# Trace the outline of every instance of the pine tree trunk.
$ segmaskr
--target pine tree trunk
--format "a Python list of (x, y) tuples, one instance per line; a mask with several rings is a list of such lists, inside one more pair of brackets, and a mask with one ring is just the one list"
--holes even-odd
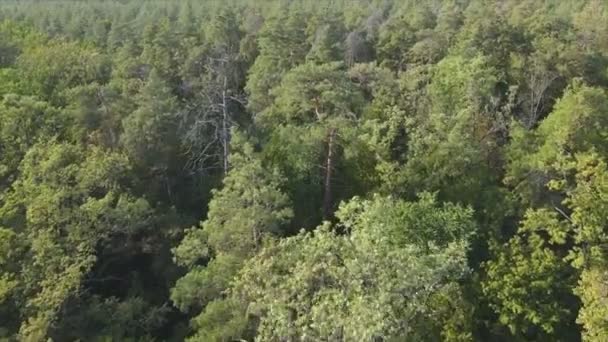
[(323, 218), (328, 220), (331, 216), (332, 212), (332, 185), (331, 180), (332, 176), (332, 172), (334, 165), (334, 149), (336, 129), (332, 127), (329, 131), (327, 141), (327, 155), (325, 168), (324, 187), (323, 210)]
[(223, 111), (222, 126), (222, 131), (223, 159), (223, 168), (224, 174), (227, 174), (229, 165), (229, 132), (227, 100), (226, 95), (227, 82), (227, 78), (224, 74), (223, 82), (222, 95), (222, 107)]

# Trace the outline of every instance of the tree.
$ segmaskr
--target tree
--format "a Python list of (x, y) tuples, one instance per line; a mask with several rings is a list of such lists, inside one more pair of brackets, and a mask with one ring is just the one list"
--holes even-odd
[[(308, 152), (309, 156), (317, 156), (323, 154), (323, 185), (322, 216), (327, 219), (331, 216), (335, 200), (333, 185), (334, 171), (338, 164), (338, 148), (341, 144), (339, 140), (348, 141), (344, 137), (354, 133), (359, 121), (359, 109), (363, 101), (361, 93), (348, 78), (341, 62), (336, 62), (318, 65), (308, 63), (295, 68), (286, 75), (279, 86), (272, 92), (277, 97), (272, 106), (258, 116), (258, 121), (263, 128), (278, 124), (286, 130), (301, 130), (308, 131), (307, 137), (317, 140), (305, 143), (315, 149), (324, 148), (323, 153), (317, 150)], [(308, 162), (308, 167), (314, 166), (317, 161), (313, 160)], [(279, 140), (279, 144), (288, 144)], [(276, 140), (282, 137), (275, 135)], [(300, 131), (299, 138), (303, 137)]]
[(69, 130), (74, 139), (99, 146), (104, 146), (110, 148), (118, 148), (120, 144), (120, 137), (122, 130), (122, 120), (137, 109), (136, 98), (131, 98), (122, 91), (121, 80), (113, 80), (103, 85), (96, 82), (70, 89), (67, 93), (69, 104), (65, 110), (74, 124)]
[(573, 22), (577, 29), (579, 37), (583, 47), (594, 50), (598, 50), (605, 54), (608, 52), (608, 41), (606, 37), (608, 33), (606, 29), (608, 22), (608, 9), (605, 4), (597, 0), (592, 0), (587, 2), (581, 11), (575, 15)]
[[(472, 211), (452, 204), (438, 205), (433, 196), (426, 194), (417, 202), (405, 202), (379, 197), (367, 201), (355, 199), (342, 206), (337, 214), (341, 224), (332, 227), (329, 223), (319, 227), (313, 232), (300, 234), (269, 246), (247, 263), (231, 290), (231, 298), (249, 303), (247, 311), (259, 320), (257, 337), (264, 340), (298, 339), (339, 341), (385, 339), (430, 339), (430, 335), (439, 339), (451, 320), (464, 319), (458, 340), (470, 338), (470, 332), (466, 330), (466, 313), (462, 312), (457, 281), (467, 276), (466, 251), (469, 237), (474, 233), (475, 225), (471, 219)], [(433, 306), (444, 300), (455, 307), (458, 313), (444, 312), (442, 307)]]
[(415, 44), (415, 31), (409, 25), (402, 15), (397, 15), (390, 18), (380, 31), (377, 45), (378, 57), (381, 65), (388, 67), (393, 70), (402, 71), (406, 70), (407, 56), (407, 51)]
[(255, 113), (262, 111), (272, 102), (272, 97), (269, 97), (269, 91), (279, 84), (284, 73), (304, 61), (309, 48), (306, 38), (306, 15), (294, 4), (292, 9), (282, 7), (266, 20), (258, 36), (259, 55), (249, 70), (246, 88), (249, 98), (249, 109)]
[(176, 89), (179, 82), (176, 76), (178, 75), (178, 67), (181, 56), (179, 42), (175, 38), (175, 34), (172, 27), (167, 20), (161, 20), (160, 22), (151, 24), (146, 27), (143, 36), (141, 59), (149, 65), (150, 69), (155, 69), (161, 78), (167, 81), (171, 89)]
[(546, 184), (560, 172), (560, 168), (565, 158), (571, 157), (575, 154), (595, 149), (603, 155), (607, 152), (608, 146), (603, 139), (603, 128), (608, 126), (604, 113), (608, 110), (608, 99), (604, 91), (600, 89), (586, 86), (579, 82), (574, 82), (557, 102), (552, 112), (540, 124), (536, 131), (528, 131), (518, 125), (513, 125), (511, 134), (513, 138), (507, 152), (508, 163), (505, 181), (508, 185), (512, 186), (515, 193), (524, 204), (540, 205), (547, 203), (554, 206), (560, 204), (562, 198), (546, 188)]
[(195, 104), (185, 111), (182, 125), (186, 128), (182, 138), (188, 148), (191, 168), (199, 172), (219, 167), (226, 174), (229, 168), (230, 130), (237, 122), (246, 103), (242, 89), (244, 85), (244, 65), (240, 53), (240, 43), (244, 35), (239, 26), (235, 11), (225, 10), (214, 17), (207, 35), (209, 47), (197, 52), (193, 58), (189, 60), (190, 69), (198, 69), (190, 81), (195, 93)]
[(30, 147), (37, 143), (56, 137), (67, 138), (67, 132), (70, 120), (66, 115), (61, 115), (59, 111), (46, 102), (38, 100), (34, 97), (10, 94), (5, 96), (0, 105), (0, 152), (2, 156), (0, 163), (0, 189), (7, 189), (17, 176), (19, 164)]
[(605, 230), (607, 219), (605, 214), (608, 204), (606, 197), (608, 190), (608, 170), (605, 157), (601, 157), (596, 154), (582, 154), (577, 157), (576, 166), (576, 187), (571, 186), (565, 203), (572, 212), (570, 222), (575, 230), (575, 240), (578, 246), (573, 264), (580, 270), (581, 274), (575, 293), (581, 298), (582, 306), (578, 314), (577, 322), (583, 326), (583, 340), (590, 341), (600, 340), (608, 337), (608, 325), (605, 320), (606, 314), (606, 307), (605, 303), (608, 298), (605, 290), (608, 277), (608, 255), (606, 251), (607, 236)]
[(448, 1), (443, 3), (437, 17), (437, 23), (435, 29), (436, 32), (441, 35), (446, 42), (451, 45), (454, 39), (464, 22), (462, 7), (457, 1)]
[(22, 52), (17, 61), (17, 66), (20, 79), (20, 91), (25, 95), (34, 95), (56, 106), (65, 106), (65, 91), (76, 86), (96, 81), (103, 83), (108, 79), (110, 70), (107, 58), (100, 51), (76, 42), (70, 42), (63, 40), (52, 40), (46, 44), (29, 47)]
[[(209, 211), (206, 219), (200, 227), (190, 229), (181, 243), (174, 251), (177, 263), (190, 269), (186, 275), (178, 280), (170, 296), (175, 305), (183, 311), (204, 309), (194, 321), (195, 332), (192, 341), (203, 341), (210, 336), (216, 336), (212, 340), (223, 340), (229, 337), (236, 338), (244, 331), (220, 328), (225, 322), (222, 317), (233, 315), (231, 311), (234, 306), (230, 301), (224, 301), (224, 292), (245, 261), (256, 253), (268, 237), (281, 235), (283, 226), (288, 222), (292, 215), (288, 197), (279, 190), (283, 179), (275, 172), (266, 170), (254, 153), (252, 146), (237, 134), (233, 142), (232, 167), (224, 179), (222, 189), (213, 191), (213, 197), (209, 204)], [(209, 260), (205, 267), (199, 265), (202, 260)], [(236, 318), (241, 317), (235, 313)], [(243, 325), (234, 323), (239, 327)]]
[(510, 331), (516, 336), (534, 340), (541, 339), (561, 340), (568, 341), (576, 338), (577, 331), (573, 317), (579, 308), (571, 290), (576, 282), (576, 273), (568, 261), (569, 250), (568, 246), (572, 244), (570, 226), (565, 222), (560, 221), (558, 212), (545, 209), (528, 211), (518, 230), (517, 235), (510, 239), (506, 245), (496, 248), (497, 255), (486, 264), (487, 279), (483, 284), (483, 290), (498, 314), (500, 322), (509, 327)]
[(361, 31), (353, 31), (347, 34), (344, 44), (344, 60), (347, 66), (352, 67), (356, 63), (363, 63), (371, 61), (374, 52), (372, 47), (366, 39), (365, 33)]
[(341, 14), (337, 12), (331, 12), (329, 13), (323, 13), (321, 17), (316, 20), (313, 19), (309, 27), (315, 29), (313, 34), (310, 39), (310, 44), (311, 48), (306, 57), (307, 61), (315, 62), (320, 64), (334, 61), (338, 61), (342, 59), (343, 44), (345, 35), (345, 30)]
[(484, 215), (484, 220), (491, 220), (493, 225), (499, 221), (505, 208), (500, 189), (495, 185), (498, 178), (500, 165), (496, 159), (499, 139), (506, 129), (506, 125), (501, 108), (494, 94), (497, 81), (496, 72), (483, 57), (467, 62), (460, 57), (450, 57), (444, 59), (433, 68), (431, 83), (426, 90), (430, 105), (427, 112), (423, 111), (416, 117), (408, 118), (407, 131), (405, 162), (395, 165), (392, 182), (396, 188), (391, 191), (410, 195), (420, 189), (438, 191), (441, 198), (451, 201), (460, 201), (473, 205), (477, 212)]
[(466, 9), (464, 22), (462, 27), (458, 34), (455, 44), (455, 50), (460, 55), (471, 58), (481, 54), (490, 60), (490, 64), (500, 71), (504, 71), (510, 59), (510, 54), (519, 51), (525, 51), (526, 47), (526, 43), (523, 37), (521, 30), (516, 27), (511, 26), (504, 18), (504, 13), (500, 12), (497, 6), (490, 5), (486, 5), (482, 2), (475, 2)]
[[(146, 228), (151, 211), (146, 201), (130, 195), (121, 183), (130, 166), (124, 156), (95, 149), (87, 155), (79, 146), (51, 142), (33, 146), (28, 152), (20, 167), (20, 176), (6, 196), (0, 215), (3, 226), (11, 231), (3, 239), (15, 237), (21, 247), (9, 254), (7, 274), (7, 260), (2, 263), (2, 277), (15, 285), (8, 298), (19, 309), (9, 315), (18, 315), (19, 339), (40, 341), (59, 333), (52, 328), (61, 321), (64, 307), (68, 301), (77, 300), (89, 274), (98, 261), (98, 253), (105, 248), (110, 248), (112, 239), (117, 236), (130, 236)], [(15, 277), (11, 277), (10, 269), (14, 270)]]
[[(574, 317), (579, 308), (577, 301), (571, 297), (577, 280), (581, 277), (576, 292), (581, 297), (583, 306), (579, 313), (579, 322), (586, 324), (587, 336), (601, 336), (602, 330), (594, 322), (595, 302), (594, 285), (601, 268), (595, 268), (592, 255), (586, 252), (602, 244), (601, 240), (595, 240), (594, 234), (585, 235), (598, 227), (602, 219), (594, 213), (604, 206), (603, 201), (592, 194), (597, 186), (602, 187), (602, 161), (592, 154), (606, 155), (606, 145), (602, 135), (605, 128), (606, 95), (603, 90), (586, 86), (575, 82), (557, 102), (553, 111), (542, 121), (537, 129), (531, 132), (515, 125), (512, 134), (513, 138), (508, 155), (510, 162), (506, 180), (507, 184), (515, 184), (514, 193), (520, 197), (523, 205), (540, 208), (528, 211), (527, 218), (508, 244), (500, 248), (496, 259), (487, 263), (489, 280), (484, 286), (494, 300), (496, 310), (511, 329), (524, 334), (549, 334), (558, 338), (573, 339), (568, 333), (579, 334), (574, 327)], [(594, 196), (593, 205), (589, 200), (589, 195)]]
[(515, 25), (526, 28), (535, 33), (528, 38), (529, 42), (525, 50), (511, 54), (511, 64), (509, 72), (510, 83), (517, 84), (516, 94), (518, 110), (514, 112), (522, 123), (529, 129), (536, 126), (540, 120), (547, 116), (555, 102), (563, 93), (573, 77), (583, 77), (588, 80), (598, 80), (602, 67), (598, 65), (598, 60), (589, 56), (576, 43), (577, 39), (572, 26), (558, 19), (544, 14), (544, 8), (538, 4), (527, 2), (520, 5), (512, 16), (511, 22)]
[[(178, 109), (177, 100), (172, 94), (170, 89), (158, 73), (154, 69), (150, 74), (146, 83), (137, 97), (136, 101), (138, 108), (123, 120), (122, 124), (124, 132), (120, 138), (126, 152), (141, 169), (142, 174), (146, 174), (153, 182), (157, 191), (150, 191), (171, 201), (176, 180), (168, 176), (178, 170), (180, 157), (177, 133), (177, 115)], [(154, 189), (147, 184), (148, 190)]]
[(3, 35), (0, 39), (0, 55), (3, 57), (0, 57), (0, 67), (4, 68), (13, 65), (16, 59), (20, 52), (19, 48), (15, 43), (8, 39)]

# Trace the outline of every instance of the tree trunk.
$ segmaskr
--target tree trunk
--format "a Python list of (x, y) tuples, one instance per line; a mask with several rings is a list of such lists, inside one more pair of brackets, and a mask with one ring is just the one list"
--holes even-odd
[(256, 251), (258, 248), (259, 239), (259, 235), (256, 227), (255, 226), (252, 230), (252, 236), (254, 244), (254, 247)]
[(226, 93), (227, 83), (227, 78), (224, 74), (223, 80), (222, 97), (222, 108), (223, 112), (222, 123), (222, 130), (223, 160), (223, 168), (224, 174), (227, 174), (229, 165), (229, 146), (230, 142), (229, 135), (230, 134), (229, 129), (228, 119), (227, 97)]
[(325, 168), (324, 187), (323, 210), (323, 218), (328, 220), (331, 216), (332, 212), (332, 186), (331, 180), (332, 176), (332, 172), (334, 165), (334, 149), (336, 130), (334, 127), (329, 130), (327, 141), (327, 155)]

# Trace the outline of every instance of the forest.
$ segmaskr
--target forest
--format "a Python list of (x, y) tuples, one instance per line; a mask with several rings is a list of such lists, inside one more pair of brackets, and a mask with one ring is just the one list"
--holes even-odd
[(0, 5), (0, 342), (50, 342), (177, 341), (202, 342), (599, 341), (608, 341), (608, 1), (593, 0), (1, 0)]

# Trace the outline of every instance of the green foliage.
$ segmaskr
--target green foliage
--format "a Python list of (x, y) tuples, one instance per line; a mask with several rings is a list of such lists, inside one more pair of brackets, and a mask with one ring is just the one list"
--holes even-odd
[[(598, 172), (601, 180), (601, 161), (585, 155), (593, 150), (605, 156), (605, 128), (606, 96), (603, 90), (575, 83), (566, 92), (546, 119), (542, 121), (537, 130), (529, 131), (520, 126), (514, 126), (512, 135), (513, 139), (508, 154), (510, 164), (506, 180), (510, 184), (515, 184), (514, 193), (521, 197), (524, 204), (548, 207), (529, 211), (516, 236), (505, 246), (498, 248), (498, 258), (488, 264), (488, 280), (484, 287), (491, 298), (500, 298), (494, 306), (503, 321), (515, 332), (535, 335), (534, 327), (558, 338), (572, 339), (568, 334), (575, 330), (571, 325), (579, 305), (572, 296), (573, 291), (581, 296), (582, 306), (579, 312), (579, 322), (593, 322), (593, 315), (586, 315), (594, 310), (593, 290), (585, 291), (593, 288), (593, 277), (597, 278), (601, 268), (587, 267), (584, 261), (591, 255), (583, 251), (597, 249), (601, 242), (587, 239), (594, 234), (585, 234), (591, 229), (597, 233), (603, 216), (594, 213), (596, 209), (602, 211), (603, 202), (593, 195), (593, 200), (585, 199), (586, 190), (592, 191), (588, 181), (593, 181), (594, 172)], [(594, 327), (588, 329), (587, 336), (601, 336), (601, 328)], [(572, 213), (570, 217), (565, 213), (561, 202), (566, 195), (564, 204)], [(575, 268), (569, 263), (571, 258)]]
[(249, 94), (249, 105), (252, 111), (256, 112), (262, 110), (272, 102), (268, 92), (279, 83), (282, 75), (290, 69), (303, 62), (308, 50), (308, 44), (304, 43), (306, 39), (306, 16), (294, 3), (293, 8), (281, 8), (266, 20), (259, 33), (258, 44), (260, 52), (249, 72), (246, 89)]
[(19, 57), (16, 63), (18, 70), (20, 94), (35, 95), (56, 105), (65, 105), (65, 91), (73, 87), (98, 80), (103, 82), (109, 75), (109, 67), (107, 58), (99, 51), (92, 47), (77, 43), (63, 40), (55, 40), (43, 45), (39, 45), (26, 48)]
[(225, 341), (237, 339), (243, 335), (247, 331), (249, 323), (244, 313), (244, 309), (238, 301), (234, 301), (230, 299), (217, 299), (208, 304), (205, 311), (195, 318), (193, 323), (194, 327), (197, 331), (196, 334), (186, 340), (192, 342), (215, 341)]
[(509, 161), (506, 179), (507, 184), (514, 186), (517, 194), (522, 197), (524, 203), (535, 203), (547, 201), (541, 197), (545, 194), (545, 186), (550, 179), (560, 172), (567, 160), (577, 153), (586, 152), (593, 149), (605, 154), (608, 146), (605, 142), (606, 127), (608, 127), (605, 114), (608, 109), (608, 99), (604, 91), (600, 89), (586, 86), (579, 83), (574, 83), (556, 104), (554, 109), (535, 131), (528, 131), (520, 125), (514, 125), (512, 135), (513, 139), (507, 152), (507, 157)]
[(497, 72), (490, 62), (485, 57), (477, 57), (471, 60), (466, 60), (461, 57), (448, 57), (436, 65), (428, 91), (432, 99), (433, 111), (444, 114), (453, 115), (461, 111), (466, 110), (481, 111), (491, 104), (492, 99), (498, 79)]
[(577, 322), (583, 326), (583, 339), (589, 341), (605, 339), (608, 335), (608, 326), (605, 321), (606, 313), (606, 308), (604, 304), (607, 298), (605, 288), (608, 266), (606, 248), (607, 236), (605, 230), (607, 218), (605, 213), (608, 205), (606, 195), (608, 191), (608, 170), (605, 160), (595, 154), (582, 155), (577, 158), (576, 171), (576, 186), (569, 194), (566, 204), (572, 211), (571, 219), (576, 231), (575, 238), (580, 247), (576, 250), (574, 265), (582, 270), (576, 293), (581, 299), (582, 307), (579, 313)]
[[(224, 327), (211, 324), (225, 324), (224, 317), (231, 314), (234, 303), (222, 300), (223, 294), (246, 260), (255, 254), (267, 237), (281, 235), (281, 229), (292, 216), (289, 200), (280, 190), (282, 178), (279, 174), (265, 169), (255, 154), (251, 145), (247, 143), (241, 135), (237, 134), (233, 142), (234, 149), (231, 158), (232, 167), (224, 179), (222, 190), (214, 190), (214, 198), (210, 201), (207, 218), (199, 228), (191, 228), (180, 245), (174, 251), (176, 262), (192, 269), (178, 281), (170, 297), (177, 307), (184, 311), (194, 308), (205, 309), (193, 322), (197, 341), (204, 337), (221, 339), (216, 336), (223, 336), (228, 333), (235, 337), (240, 331), (231, 331)], [(229, 326), (241, 327), (243, 323), (239, 313), (234, 313), (234, 320)], [(209, 260), (204, 268), (195, 264), (202, 259)]]
[(313, 18), (313, 22), (309, 22), (309, 27), (316, 29), (311, 40), (311, 47), (306, 57), (306, 61), (311, 61), (319, 63), (324, 63), (341, 60), (343, 55), (343, 45), (345, 38), (345, 28), (340, 12), (329, 12), (323, 13), (323, 18)]
[(124, 133), (121, 138), (127, 152), (133, 159), (146, 165), (153, 169), (164, 169), (168, 168), (171, 160), (174, 156), (177, 143), (175, 135), (176, 129), (176, 118), (177, 104), (175, 99), (159, 74), (153, 69), (146, 83), (142, 88), (136, 101), (139, 105), (136, 110), (123, 120)]
[[(365, 174), (358, 173), (357, 166), (367, 166), (360, 163), (361, 154), (368, 153), (357, 149), (362, 143), (359, 136), (362, 108), (364, 101), (362, 92), (347, 76), (343, 63), (337, 62), (318, 64), (309, 62), (293, 69), (285, 75), (280, 85), (273, 89), (274, 103), (256, 118), (260, 127), (267, 130), (271, 129), (269, 142), (265, 152), (271, 162), (282, 169), (288, 177), (294, 202), (311, 201), (307, 206), (297, 207), (296, 216), (305, 219), (319, 216), (322, 201), (328, 200), (328, 191), (333, 199), (324, 205), (332, 206), (340, 199), (348, 196), (353, 191), (337, 192), (327, 181), (327, 163), (331, 164), (330, 169), (340, 175), (343, 184), (361, 183), (365, 181)], [(325, 168), (325, 172), (318, 172), (319, 165)], [(312, 227), (319, 222), (313, 222)]]
[[(471, 210), (450, 204), (439, 206), (432, 195), (422, 195), (419, 202), (411, 203), (378, 197), (368, 201), (355, 199), (342, 206), (337, 214), (340, 224), (334, 228), (327, 224), (320, 227), (313, 233), (303, 233), (267, 247), (245, 266), (231, 292), (234, 298), (243, 298), (250, 303), (248, 311), (260, 319), (257, 334), (258, 338), (265, 340), (300, 338), (304, 340), (322, 340), (335, 338), (341, 340), (381, 338), (385, 339), (428, 338), (430, 334), (439, 338), (447, 318), (432, 303), (441, 302), (440, 297), (459, 292), (456, 282), (467, 275), (466, 254), (468, 240), (475, 231)], [(338, 234), (334, 229), (346, 231), (346, 235)], [(416, 233), (421, 230), (429, 232), (420, 236)]]
[(406, 69), (407, 57), (407, 52), (416, 42), (415, 31), (402, 16), (396, 17), (390, 19), (380, 32), (378, 44), (378, 57), (382, 64), (392, 69), (396, 69), (400, 71)]
[(151, 210), (145, 200), (135, 198), (124, 192), (120, 182), (130, 168), (125, 156), (96, 149), (87, 154), (77, 146), (66, 144), (51, 143), (35, 145), (26, 155), (20, 167), (20, 176), (5, 201), (1, 214), (2, 221), (18, 235), (24, 246), (23, 251), (13, 261), (18, 267), (18, 279), (20, 286), (13, 290), (15, 302), (20, 304), (20, 314), (23, 318), (19, 335), (24, 339), (39, 340), (48, 334), (51, 326), (60, 316), (60, 311), (65, 302), (78, 293), (87, 274), (97, 262), (97, 248), (102, 248), (116, 235), (129, 236), (145, 229)]
[(2, 154), (2, 160), (0, 164), (0, 176), (2, 187), (6, 187), (15, 180), (18, 167), (28, 149), (36, 143), (51, 138), (65, 136), (65, 129), (69, 120), (65, 115), (61, 115), (59, 111), (47, 103), (30, 96), (22, 96), (11, 94), (5, 96), (0, 106), (0, 150)]
[(608, 340), (606, 319), (606, 198), (608, 50), (608, 8), (603, 0), (561, 1), (410, 0), (306, 1), (10, 0), (0, 2), (0, 341), (281, 341), (402, 341), (485, 341)]
[(145, 29), (143, 33), (142, 51), (141, 58), (144, 63), (148, 64), (151, 68), (156, 70), (163, 79), (170, 81), (177, 72), (179, 53), (176, 53), (174, 49), (176, 49), (179, 42), (175, 39), (175, 35), (172, 28), (169, 24), (168, 20), (161, 20), (159, 23), (149, 24)]
[(574, 337), (567, 335), (577, 329), (571, 325), (573, 313), (578, 309), (571, 290), (575, 282), (575, 272), (568, 262), (568, 243), (571, 243), (571, 227), (565, 222), (560, 221), (557, 212), (544, 209), (535, 211), (528, 211), (518, 230), (517, 235), (510, 239), (506, 245), (497, 248), (497, 257), (486, 265), (488, 280), (482, 284), (484, 292), (492, 301), (492, 306), (499, 314), (499, 318), (514, 334), (533, 339), (569, 340)]
[(16, 242), (17, 235), (11, 230), (4, 228), (0, 228), (0, 270), (2, 270), (2, 275), (0, 278), (0, 304), (4, 303), (10, 296), (12, 291), (15, 289), (18, 284), (15, 278), (16, 276), (13, 272), (15, 267), (9, 263), (13, 260), (14, 256), (18, 250), (18, 246)]
[(352, 82), (348, 79), (343, 71), (343, 64), (338, 62), (318, 65), (307, 63), (292, 69), (283, 79), (279, 87), (275, 88), (272, 92), (276, 99), (273, 105), (262, 113), (260, 120), (267, 120), (275, 124), (280, 123), (302, 125), (316, 122), (323, 123), (341, 118), (348, 120), (354, 120), (361, 105), (361, 95)]

